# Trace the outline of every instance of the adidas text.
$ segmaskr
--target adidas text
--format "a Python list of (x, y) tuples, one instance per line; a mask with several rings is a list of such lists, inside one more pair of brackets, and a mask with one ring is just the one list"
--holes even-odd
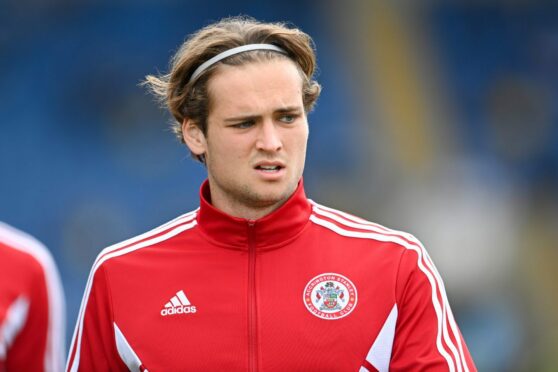
[(165, 308), (161, 310), (161, 315), (163, 316), (179, 314), (183, 314), (196, 313), (197, 309), (196, 310), (196, 306), (180, 306), (182, 307), (177, 307)]

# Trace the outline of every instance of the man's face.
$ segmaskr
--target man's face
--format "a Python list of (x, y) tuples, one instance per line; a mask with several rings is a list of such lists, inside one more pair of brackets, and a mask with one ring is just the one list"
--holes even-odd
[(293, 61), (279, 59), (270, 61), (249, 63), (241, 66), (220, 66), (208, 83), (211, 104), (206, 137), (199, 131), (200, 145), (198, 149), (189, 145), (193, 153), (203, 153), (205, 157), (213, 205), (231, 215), (253, 219), (261, 217), (280, 206), (295, 190), (303, 172), (308, 134), (308, 126), (302, 98), (302, 79)]

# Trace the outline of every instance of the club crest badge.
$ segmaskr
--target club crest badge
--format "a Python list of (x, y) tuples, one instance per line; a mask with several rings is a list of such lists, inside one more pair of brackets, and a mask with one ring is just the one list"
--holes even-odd
[(333, 320), (342, 318), (350, 314), (356, 306), (357, 302), (357, 291), (355, 286), (349, 279), (342, 275), (334, 273), (325, 273), (317, 276), (309, 281), (304, 290), (303, 298), (306, 308), (314, 315), (322, 319)]

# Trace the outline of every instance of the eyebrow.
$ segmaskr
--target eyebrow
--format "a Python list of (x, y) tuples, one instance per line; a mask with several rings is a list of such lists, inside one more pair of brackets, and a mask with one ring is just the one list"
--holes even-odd
[(277, 110), (276, 111), (276, 112), (283, 113), (288, 112), (292, 112), (301, 111), (301, 108), (297, 106), (289, 106), (287, 107), (281, 108)]
[[(225, 122), (234, 122), (248, 120), (254, 120), (260, 117), (262, 115), (247, 115), (243, 116), (240, 116), (228, 118), (224, 119)], [(274, 113), (286, 113), (302, 111), (300, 107), (296, 106), (286, 106), (288, 107), (284, 107), (274, 110)]]

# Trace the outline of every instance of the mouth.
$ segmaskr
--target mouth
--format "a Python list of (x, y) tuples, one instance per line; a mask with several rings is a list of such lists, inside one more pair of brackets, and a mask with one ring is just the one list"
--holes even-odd
[(273, 166), (269, 166), (259, 165), (260, 166), (256, 166), (255, 169), (265, 172), (270, 172), (268, 173), (276, 172), (282, 169), (282, 167), (277, 165)]
[(282, 164), (278, 163), (260, 163), (255, 166), (255, 170), (261, 171), (265, 173), (275, 173), (280, 171), (286, 167)]

